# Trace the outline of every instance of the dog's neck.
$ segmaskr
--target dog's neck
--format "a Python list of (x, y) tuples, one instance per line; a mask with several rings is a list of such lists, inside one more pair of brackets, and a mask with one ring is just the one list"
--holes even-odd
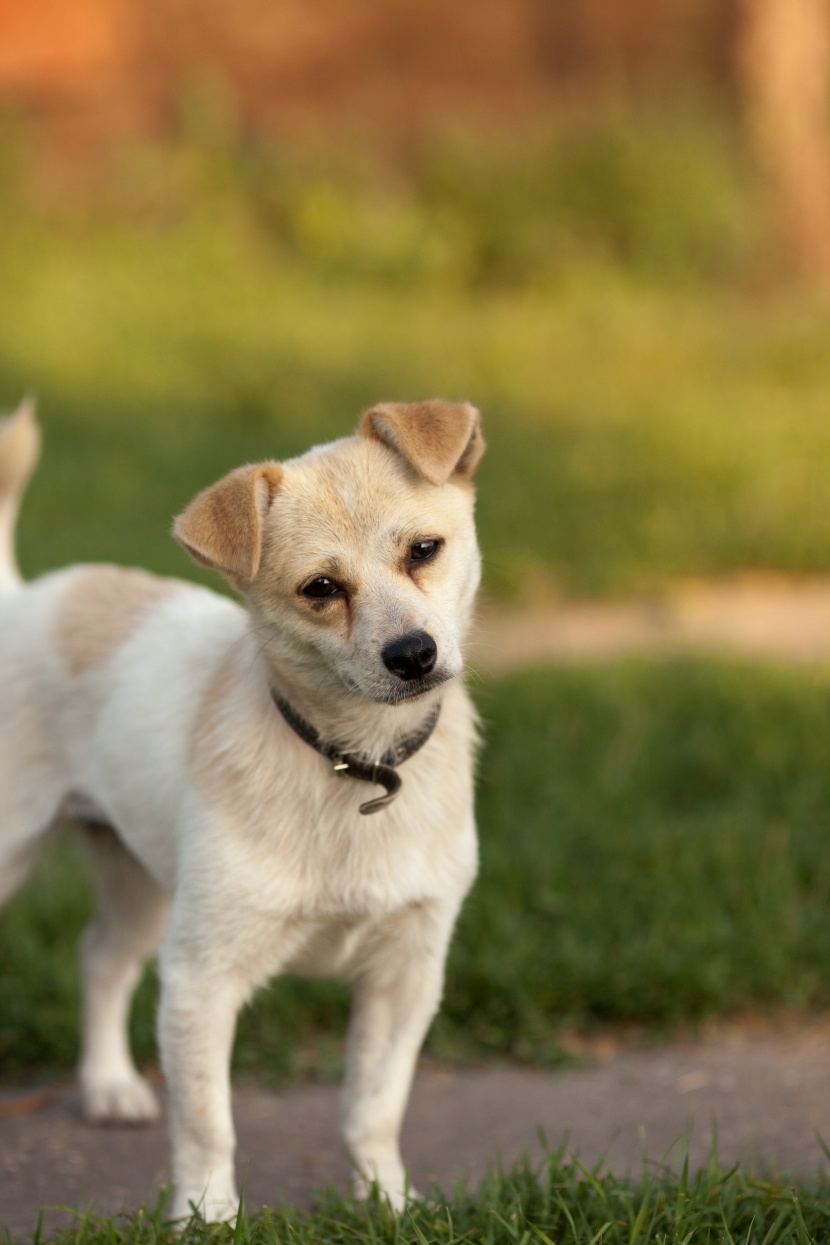
[(270, 685), (291, 708), (317, 731), (322, 740), (372, 758), (379, 758), (404, 737), (418, 731), (433, 712), (445, 693), (447, 684), (421, 696), (393, 704), (377, 703), (346, 687), (332, 672), (322, 673), (310, 663), (296, 660), (276, 660), (265, 654), (266, 677)]

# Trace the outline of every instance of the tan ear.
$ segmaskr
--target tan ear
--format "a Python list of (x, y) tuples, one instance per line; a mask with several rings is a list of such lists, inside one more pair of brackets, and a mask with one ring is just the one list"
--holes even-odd
[(486, 446), (480, 427), (480, 416), (477, 409), (468, 403), (454, 403), (439, 398), (411, 403), (382, 403), (368, 410), (363, 416), (358, 430), (360, 435), (378, 440), (402, 455), (413, 469), (434, 485), (443, 485), (453, 476), (472, 477)]
[(195, 562), (218, 570), (233, 579), (248, 583), (254, 579), (259, 569), (262, 537), (262, 526), (282, 477), (282, 468), (275, 462), (237, 468), (211, 486), (199, 493), (189, 506), (174, 522), (173, 535)]

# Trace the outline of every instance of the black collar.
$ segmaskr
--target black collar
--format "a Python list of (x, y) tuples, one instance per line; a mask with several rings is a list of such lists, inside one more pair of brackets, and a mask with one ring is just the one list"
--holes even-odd
[(345, 751), (339, 745), (322, 741), (318, 731), (289, 705), (275, 689), (270, 687), (271, 697), (286, 722), (302, 740), (331, 762), (335, 771), (360, 780), (385, 786), (386, 794), (361, 804), (360, 809), (361, 814), (371, 814), (388, 806), (396, 797), (402, 785), (402, 780), (396, 772), (397, 767), (415, 754), (427, 741), (433, 733), (440, 711), (440, 704), (435, 705), (418, 731), (406, 736), (383, 754), (379, 762), (373, 762), (363, 754)]

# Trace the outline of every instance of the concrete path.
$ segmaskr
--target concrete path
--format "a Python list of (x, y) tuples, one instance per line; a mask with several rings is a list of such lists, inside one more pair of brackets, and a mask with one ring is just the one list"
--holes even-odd
[[(553, 1146), (564, 1140), (590, 1165), (604, 1156), (618, 1173), (637, 1172), (645, 1154), (652, 1162), (676, 1161), (687, 1143), (694, 1168), (706, 1163), (715, 1125), (721, 1159), (812, 1178), (824, 1161), (819, 1135), (830, 1141), (830, 1029), (827, 1025), (784, 1032), (722, 1033), (700, 1041), (608, 1051), (577, 1069), (548, 1073), (501, 1065), (456, 1071), (425, 1062), (419, 1071), (404, 1131), (404, 1152), (415, 1184), (423, 1190), (435, 1179), (448, 1191), (459, 1178), (476, 1183), (497, 1158), (510, 1163), (525, 1151), (540, 1156), (539, 1128)], [(167, 1147), (164, 1125), (141, 1128), (94, 1128), (79, 1119), (75, 1089), (56, 1087), (46, 1092), (0, 1096), (0, 1222), (17, 1238), (31, 1237), (41, 1206), (92, 1207), (105, 1214), (140, 1205), (167, 1179)], [(315, 1193), (331, 1181), (343, 1189), (349, 1172), (336, 1141), (338, 1090), (332, 1086), (313, 1086), (276, 1093), (241, 1086), (235, 1093), (240, 1175), (246, 1171), (247, 1202), (251, 1210), (282, 1198), (303, 1208), (313, 1205)], [(66, 1212), (49, 1210), (47, 1227), (67, 1222)]]

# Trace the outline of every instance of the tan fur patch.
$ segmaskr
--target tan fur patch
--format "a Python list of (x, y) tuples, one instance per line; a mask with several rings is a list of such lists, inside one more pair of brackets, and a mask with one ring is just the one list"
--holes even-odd
[(111, 566), (98, 566), (80, 571), (72, 580), (60, 603), (55, 633), (58, 650), (72, 675), (76, 676), (108, 662), (117, 650), (127, 641), (153, 607), (179, 586), (178, 581), (158, 578), (142, 571)]

